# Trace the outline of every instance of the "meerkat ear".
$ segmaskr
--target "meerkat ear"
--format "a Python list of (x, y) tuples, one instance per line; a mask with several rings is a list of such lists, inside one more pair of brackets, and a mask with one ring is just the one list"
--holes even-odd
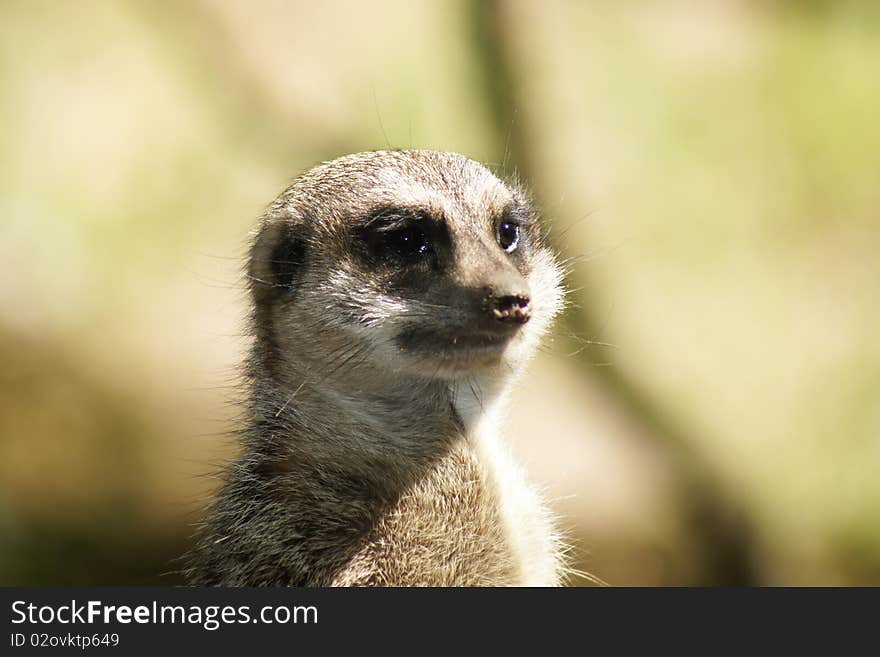
[(289, 295), (295, 292), (300, 279), (300, 275), (306, 259), (307, 244), (306, 225), (286, 220), (278, 220), (264, 223), (252, 247), (248, 273), (253, 294), (258, 304), (270, 296)]

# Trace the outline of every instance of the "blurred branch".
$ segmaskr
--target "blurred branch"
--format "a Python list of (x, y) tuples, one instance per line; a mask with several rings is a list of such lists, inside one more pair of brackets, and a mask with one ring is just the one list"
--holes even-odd
[[(630, 418), (644, 429), (639, 434), (657, 439), (670, 466), (679, 494), (677, 504), (693, 542), (698, 564), (688, 564), (696, 584), (745, 586), (757, 583), (752, 535), (743, 508), (726, 493), (709, 464), (695, 447), (696, 443), (686, 430), (633, 381), (616, 367), (593, 367), (586, 352), (582, 349), (577, 357), (583, 367), (579, 368), (594, 378), (613, 396)], [(481, 69), (496, 132), (496, 144), (504, 146), (503, 163), (524, 179), (534, 181), (535, 157), (525, 136), (523, 118), (514, 116), (517, 103), (513, 49), (522, 43), (510, 31), (510, 4), (499, 0), (470, 0), (469, 5), (474, 31), (472, 35), (477, 57), (476, 66)], [(594, 306), (587, 287), (574, 293), (574, 307), (567, 315), (566, 322), (575, 335), (591, 338), (601, 334), (600, 326), (591, 310)], [(574, 255), (566, 252), (564, 242), (553, 245), (564, 256)]]

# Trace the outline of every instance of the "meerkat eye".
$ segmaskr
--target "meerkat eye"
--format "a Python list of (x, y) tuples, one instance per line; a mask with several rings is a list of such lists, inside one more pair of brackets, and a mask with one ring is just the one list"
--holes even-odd
[(411, 224), (396, 228), (386, 233), (386, 242), (387, 246), (400, 256), (406, 258), (413, 258), (427, 253), (430, 247), (427, 237), (421, 227)]
[(520, 228), (518, 224), (510, 220), (505, 220), (499, 225), (498, 234), (498, 241), (503, 250), (509, 253), (515, 251), (518, 245), (520, 236)]
[(392, 267), (401, 267), (420, 266), (434, 263), (438, 247), (442, 249), (448, 240), (439, 222), (426, 211), (416, 208), (400, 208), (391, 207), (378, 209), (354, 225), (355, 231), (366, 248), (364, 253), (373, 263), (383, 263)]

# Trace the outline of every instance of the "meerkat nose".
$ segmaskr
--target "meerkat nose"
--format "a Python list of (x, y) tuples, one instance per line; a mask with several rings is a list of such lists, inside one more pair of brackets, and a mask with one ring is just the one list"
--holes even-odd
[(524, 294), (511, 294), (499, 296), (494, 295), (492, 290), (488, 290), (486, 301), (486, 307), (491, 317), (496, 320), (508, 324), (523, 324), (529, 321), (531, 314), (529, 297)]

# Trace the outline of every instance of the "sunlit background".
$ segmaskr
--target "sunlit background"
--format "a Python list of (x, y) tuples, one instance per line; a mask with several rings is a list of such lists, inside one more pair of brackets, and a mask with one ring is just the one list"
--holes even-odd
[(526, 181), (543, 208), (553, 243), (570, 262), (571, 307), (515, 396), (507, 431), (533, 479), (545, 488), (571, 541), (574, 567), (613, 585), (880, 585), (880, 4), (872, 1), (445, 2), (1, 1), (0, 18), (0, 584), (178, 584), (177, 564), (216, 482), (213, 472), (234, 455), (237, 367), (246, 348), (241, 262), (256, 216), (293, 176), (316, 163), (351, 151), (414, 146), (458, 151)]

